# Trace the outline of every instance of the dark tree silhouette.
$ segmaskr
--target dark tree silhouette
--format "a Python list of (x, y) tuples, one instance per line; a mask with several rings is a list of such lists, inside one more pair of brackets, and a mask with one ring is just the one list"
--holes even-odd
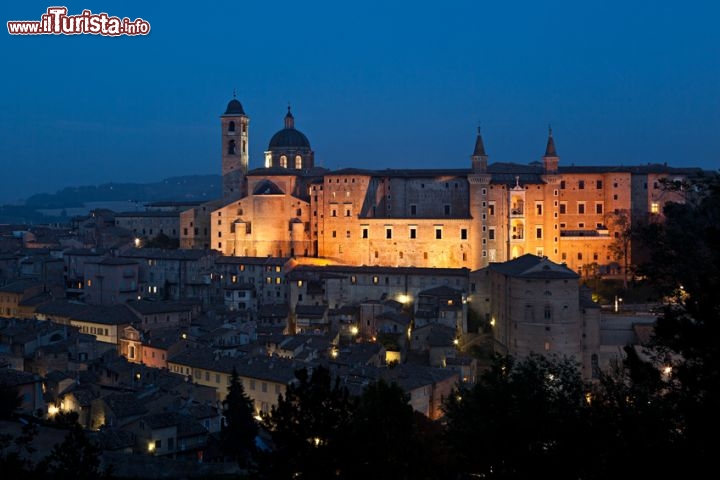
[(248, 465), (255, 448), (255, 439), (258, 432), (258, 427), (254, 418), (253, 402), (246, 394), (236, 369), (233, 368), (229, 390), (223, 404), (224, 423), (221, 432), (221, 439), (223, 451), (227, 454), (234, 457), (242, 465)]
[(5, 385), (0, 385), (0, 419), (9, 419), (13, 417), (22, 404), (22, 397), (19, 393), (18, 389), (16, 388)]
[(653, 260), (640, 266), (639, 271), (668, 301), (655, 327), (653, 342), (660, 354), (655, 363), (665, 362), (671, 370), (672, 381), (668, 384), (664, 400), (673, 403), (678, 410), (676, 416), (683, 421), (679, 429), (683, 437), (684, 449), (678, 448), (678, 454), (684, 455), (684, 464), (701, 468), (714, 468), (714, 454), (720, 447), (717, 433), (720, 426), (720, 297), (720, 181), (720, 175), (714, 173), (687, 184), (664, 183), (664, 187), (681, 191), (685, 198), (684, 203), (668, 203), (663, 210), (664, 221), (650, 224), (641, 231), (639, 238)]
[(279, 397), (278, 403), (264, 420), (269, 431), (274, 445), (271, 453), (261, 456), (261, 470), (266, 477), (275, 479), (294, 478), (318, 479), (335, 477), (341, 466), (339, 462), (342, 438), (348, 426), (351, 417), (349, 397), (347, 389), (341, 386), (337, 378), (334, 382), (327, 367), (317, 366), (311, 373), (306, 369), (301, 369), (295, 372), (297, 382), (288, 386), (285, 394)]
[(572, 360), (532, 356), (517, 362), (507, 357), (497, 357), (491, 367), (473, 388), (462, 388), (446, 401), (447, 440), (456, 457), (456, 463), (461, 472), (487, 478), (578, 478), (582, 468), (583, 446), (579, 441), (586, 430), (586, 393), (576, 364)]
[(84, 431), (79, 426), (69, 430), (63, 442), (55, 445), (50, 454), (38, 464), (38, 472), (51, 478), (60, 479), (88, 480), (106, 477), (100, 467), (100, 459), (101, 449), (87, 437)]

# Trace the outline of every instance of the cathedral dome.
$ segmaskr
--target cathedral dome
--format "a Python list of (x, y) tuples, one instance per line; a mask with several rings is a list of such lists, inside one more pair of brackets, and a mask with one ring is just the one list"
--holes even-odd
[(271, 150), (286, 148), (310, 148), (309, 142), (306, 136), (301, 132), (293, 128), (285, 128), (274, 134), (270, 141), (268, 149)]
[(242, 104), (237, 99), (233, 98), (228, 104), (224, 115), (245, 115), (245, 113)]
[(303, 148), (310, 149), (310, 143), (305, 135), (294, 127), (294, 118), (288, 105), (288, 111), (285, 117), (284, 122), (285, 128), (277, 132), (271, 139), (269, 145), (268, 150)]

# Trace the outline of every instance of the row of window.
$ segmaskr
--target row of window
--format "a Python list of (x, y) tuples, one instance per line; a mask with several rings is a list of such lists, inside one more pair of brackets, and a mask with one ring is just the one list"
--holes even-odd
[[(585, 189), (586, 185), (586, 181), (584, 180), (579, 180), (577, 184), (578, 189), (583, 190), (581, 189)], [(603, 181), (601, 180), (596, 180), (595, 183), (595, 188), (598, 189), (602, 189), (603, 187)], [(560, 188), (562, 189), (566, 189), (567, 187), (567, 183), (565, 180), (561, 180), (560, 184)], [(617, 188), (618, 184), (614, 183), (613, 187)]]
[[(418, 226), (408, 226), (408, 238), (413, 239), (418, 238)], [(443, 226), (434, 226), (434, 239), (443, 239)], [(370, 226), (361, 226), (361, 238), (366, 239), (370, 238), (369, 235)], [(393, 231), (394, 227), (390, 226), (385, 226), (385, 239), (393, 239)], [(468, 229), (463, 227), (460, 231), (460, 240), (468, 240)], [(332, 230), (332, 237), (337, 238), (337, 232)], [(346, 237), (350, 238), (351, 235), (349, 229), (346, 233)]]
[[(577, 214), (586, 214), (586, 202), (577, 202)], [(604, 214), (604, 204), (599, 202), (595, 204), (595, 214)], [(567, 202), (561, 202), (559, 206), (559, 210), (560, 214), (567, 214), (568, 212), (567, 206)]]

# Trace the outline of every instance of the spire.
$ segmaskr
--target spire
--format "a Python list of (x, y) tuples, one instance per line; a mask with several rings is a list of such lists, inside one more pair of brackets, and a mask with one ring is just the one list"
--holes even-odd
[(475, 144), (474, 151), (471, 157), (472, 163), (472, 171), (475, 173), (487, 173), (487, 161), (488, 157), (486, 153), (481, 133), (481, 129), (478, 125), (476, 141)]
[(286, 129), (294, 129), (294, 118), (291, 112), (291, 107), (289, 103), (288, 104), (288, 111), (285, 117), (284, 123)]
[(550, 124), (549, 127), (549, 131), (546, 149), (544, 157), (558, 157), (552, 134), (552, 128)]
[(548, 137), (546, 149), (543, 159), (544, 170), (546, 174), (557, 174), (558, 170), (559, 159), (552, 134), (552, 127), (549, 125)]
[(477, 134), (473, 156), (487, 156), (486, 154), (484, 145), (481, 133), (481, 127), (479, 126), (478, 125)]

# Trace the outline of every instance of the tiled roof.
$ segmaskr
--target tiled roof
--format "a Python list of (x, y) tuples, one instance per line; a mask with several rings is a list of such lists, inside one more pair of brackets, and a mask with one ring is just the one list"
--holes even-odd
[(147, 411), (143, 404), (131, 393), (112, 393), (102, 398), (104, 401), (116, 416), (120, 418), (143, 414)]
[(544, 257), (540, 257), (530, 254), (527, 254), (509, 261), (501, 263), (491, 263), (488, 268), (493, 271), (496, 271), (509, 277), (513, 277), (533, 279), (575, 279), (579, 278), (578, 274), (563, 265), (555, 263)]
[(0, 386), (7, 387), (13, 387), (34, 383), (40, 381), (40, 377), (34, 374), (7, 368), (0, 368)]
[(42, 285), (38, 280), (32, 279), (21, 279), (13, 282), (0, 287), (0, 292), (11, 293), (24, 293), (28, 289)]
[(79, 304), (64, 300), (55, 300), (39, 306), (35, 312), (49, 316), (55, 316), (65, 318), (72, 320), (112, 325), (131, 324), (138, 319), (132, 311), (125, 305), (115, 305), (107, 306)]
[(137, 249), (128, 249), (118, 256), (122, 257), (131, 258), (156, 259), (181, 260), (198, 260), (204, 257), (220, 255), (215, 251), (202, 250), (198, 249), (183, 249), (171, 250), (155, 248), (139, 248)]
[(170, 301), (162, 301), (140, 300), (138, 301), (131, 301), (127, 303), (128, 307), (142, 315), (147, 315), (160, 313), (183, 312), (192, 311), (193, 307), (190, 303)]

